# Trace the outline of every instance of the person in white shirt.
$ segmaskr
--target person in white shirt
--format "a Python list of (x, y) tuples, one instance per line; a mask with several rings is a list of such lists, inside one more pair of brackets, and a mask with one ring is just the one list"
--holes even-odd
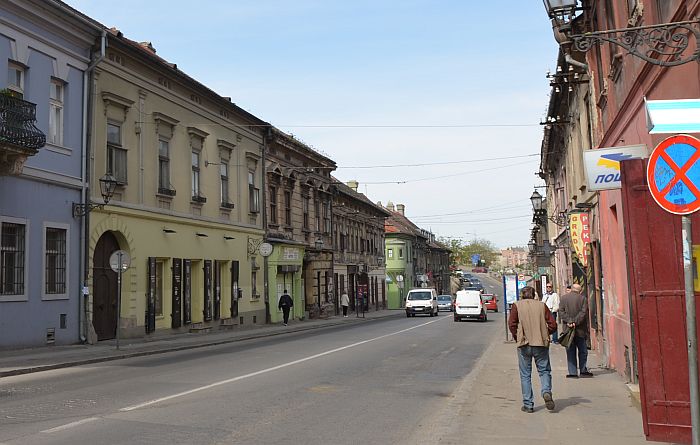
[[(559, 297), (557, 293), (553, 291), (553, 287), (552, 283), (546, 283), (546, 290), (544, 295), (541, 301), (547, 306), (556, 322), (557, 319), (557, 313), (559, 309), (559, 305), (560, 301)], [(555, 330), (552, 334), (552, 343), (558, 343), (558, 330)]]
[(343, 312), (343, 317), (347, 318), (348, 317), (347, 313), (349, 304), (349, 297), (347, 293), (343, 292), (341, 296), (341, 304)]

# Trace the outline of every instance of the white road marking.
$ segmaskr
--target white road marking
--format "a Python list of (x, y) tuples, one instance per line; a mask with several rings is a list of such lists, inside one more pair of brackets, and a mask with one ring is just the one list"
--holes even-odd
[(61, 431), (68, 429), (87, 423), (100, 419), (94, 416), (90, 418), (86, 418), (78, 421), (73, 422), (53, 428), (41, 431), (43, 433), (53, 433)]
[(272, 367), (247, 374), (213, 383), (185, 391), (120, 409), (119, 411), (124, 412), (131, 411), (188, 395), (231, 383), (281, 369), (321, 357), (365, 344), (399, 334), (431, 324), (440, 321), (448, 319), (448, 317), (441, 317), (441, 318), (388, 334), (355, 343), (316, 354)]

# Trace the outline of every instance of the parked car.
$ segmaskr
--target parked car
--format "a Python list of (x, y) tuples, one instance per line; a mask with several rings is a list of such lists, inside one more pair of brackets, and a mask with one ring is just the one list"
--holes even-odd
[(425, 314), (431, 316), (437, 316), (439, 312), (437, 298), (437, 293), (435, 289), (429, 288), (421, 288), (419, 289), (413, 289), (408, 292), (406, 299), (406, 306), (405, 308), (407, 317), (415, 316), (417, 314)]
[(488, 269), (485, 267), (476, 267), (472, 269), (472, 272), (477, 273), (488, 273)]
[(481, 297), (481, 292), (474, 290), (463, 290), (457, 292), (455, 301), (454, 312), (454, 322), (460, 321), (465, 318), (476, 318), (483, 322), (487, 321), (487, 312)]
[(493, 294), (488, 294), (484, 293), (483, 295), (482, 293), (482, 300), (487, 310), (491, 310), (495, 312), (498, 312), (498, 307), (497, 296)]
[(437, 298), (438, 306), (438, 310), (443, 310), (452, 311), (453, 307), (453, 300), (451, 295), (439, 295)]

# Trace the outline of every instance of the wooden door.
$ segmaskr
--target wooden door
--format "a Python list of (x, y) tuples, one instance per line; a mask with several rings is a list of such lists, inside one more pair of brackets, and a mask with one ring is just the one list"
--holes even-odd
[(115, 236), (110, 232), (105, 232), (99, 240), (94, 251), (93, 264), (93, 324), (99, 340), (106, 340), (116, 338), (117, 319), (118, 317), (117, 306), (117, 273), (110, 268), (109, 261), (110, 256), (114, 251), (119, 250), (119, 245)]

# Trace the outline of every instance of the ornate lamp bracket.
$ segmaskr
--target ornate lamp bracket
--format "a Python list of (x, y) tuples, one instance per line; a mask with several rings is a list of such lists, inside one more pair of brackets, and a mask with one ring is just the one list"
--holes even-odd
[[(700, 60), (700, 19), (695, 20), (612, 30), (587, 33), (569, 36), (576, 51), (586, 52), (597, 44), (608, 42), (625, 49), (631, 54), (655, 65), (669, 67), (681, 65), (693, 61)], [(695, 41), (692, 47), (696, 49), (691, 54), (686, 54), (686, 50), (690, 47), (693, 37)]]

